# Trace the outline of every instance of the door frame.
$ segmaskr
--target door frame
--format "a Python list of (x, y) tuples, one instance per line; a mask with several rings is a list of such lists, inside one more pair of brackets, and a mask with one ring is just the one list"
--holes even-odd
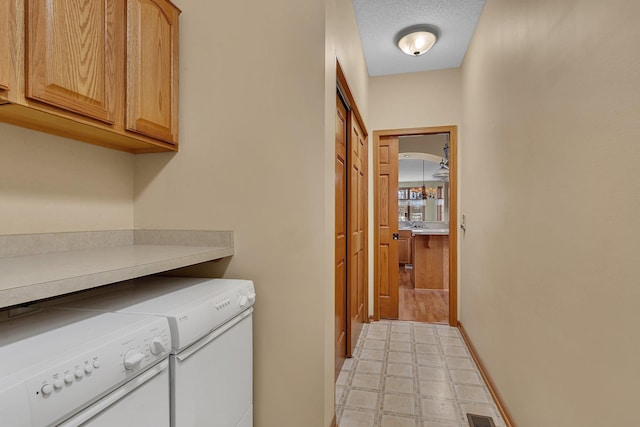
[[(449, 181), (450, 195), (449, 228), (449, 325), (457, 328), (458, 316), (458, 279), (457, 275), (458, 267), (458, 159), (457, 155), (458, 147), (458, 127), (455, 125), (445, 126), (398, 129), (379, 130), (373, 132), (373, 159), (374, 177), (379, 175), (380, 167), (379, 147), (381, 137), (397, 137), (449, 133), (449, 163), (450, 177)], [(380, 321), (380, 274), (378, 266), (379, 260), (378, 251), (374, 250), (374, 282), (373, 297), (374, 312), (373, 320)], [(374, 201), (379, 200), (381, 196), (378, 181), (374, 179)], [(378, 223), (379, 218), (378, 203), (374, 203), (374, 224)], [(379, 240), (379, 230), (374, 226), (374, 248)]]

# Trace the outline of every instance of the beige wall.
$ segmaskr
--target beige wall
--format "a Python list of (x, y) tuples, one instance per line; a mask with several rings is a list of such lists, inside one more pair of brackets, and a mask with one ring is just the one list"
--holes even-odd
[[(369, 77), (353, 8), (352, 0), (334, 0), (337, 7), (337, 11), (333, 25), (333, 29), (335, 44), (335, 52), (334, 56), (338, 59), (343, 70), (353, 96), (354, 96), (358, 109), (364, 121), (364, 125), (367, 130), (371, 132), (369, 125)], [(335, 111), (335, 104), (333, 108)]]
[[(370, 148), (373, 149), (372, 131), (381, 130), (456, 125), (460, 126), (462, 118), (462, 75), (460, 69), (447, 69), (437, 71), (373, 77), (369, 78), (369, 114)], [(373, 194), (373, 151), (370, 152), (369, 207), (369, 263), (373, 267), (374, 248), (373, 243), (373, 211), (374, 207)], [(373, 268), (369, 268), (369, 314), (373, 316)], [(458, 134), (458, 158), (464, 149), (461, 133)], [(459, 188), (461, 184), (460, 178), (458, 184)]]
[(0, 217), (0, 234), (11, 234), (120, 229), (131, 229), (133, 225), (133, 176), (134, 156), (132, 155), (9, 125), (0, 122)]
[[(334, 397), (333, 212), (335, 97), (335, 53), (353, 50), (355, 22), (340, 15), (351, 8), (349, 0), (313, 1), (279, 0), (275, 2), (181, 2), (181, 151), (176, 155), (168, 154), (136, 156), (135, 226), (139, 227), (227, 229), (235, 230), (236, 253), (225, 268), (224, 276), (254, 279), (258, 295), (254, 320), (255, 427), (327, 427), (332, 422)], [(350, 55), (343, 65), (358, 97), (366, 98), (366, 82), (361, 82), (362, 65)], [(351, 29), (336, 30), (336, 23), (352, 25)]]
[(369, 104), (370, 126), (371, 130), (424, 127), (450, 125), (460, 125), (462, 115), (461, 100), (461, 69), (445, 69), (445, 70), (384, 76), (371, 77), (369, 88)]
[(636, 425), (640, 343), (637, 327), (640, 323), (639, 255), (640, 251), (640, 176), (637, 169), (640, 158), (640, 56), (638, 52), (640, 2), (626, 0), (596, 1), (544, 0), (532, 2), (489, 0), (463, 66), (464, 133), (462, 210), (467, 216), (467, 230), (461, 245), (461, 318), (519, 427), (583, 427)]

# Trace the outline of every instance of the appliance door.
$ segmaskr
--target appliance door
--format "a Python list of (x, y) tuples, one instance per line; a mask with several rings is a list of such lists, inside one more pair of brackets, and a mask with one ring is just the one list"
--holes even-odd
[(164, 360), (125, 384), (68, 420), (59, 425), (59, 427), (101, 427), (134, 426), (170, 427), (169, 398), (169, 384), (168, 361)]
[(170, 358), (172, 364), (172, 427), (253, 427), (252, 406), (253, 381), (252, 364), (252, 309), (249, 309), (188, 348)]

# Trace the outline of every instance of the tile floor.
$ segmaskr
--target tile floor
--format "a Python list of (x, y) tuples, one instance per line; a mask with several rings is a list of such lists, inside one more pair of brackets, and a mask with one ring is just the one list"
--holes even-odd
[(496, 427), (505, 426), (486, 386), (457, 329), (444, 325), (398, 321), (381, 321), (365, 325), (357, 344), (353, 358), (347, 359), (337, 380), (336, 391), (336, 404), (337, 420), (340, 427), (470, 427), (465, 413), (492, 416)]

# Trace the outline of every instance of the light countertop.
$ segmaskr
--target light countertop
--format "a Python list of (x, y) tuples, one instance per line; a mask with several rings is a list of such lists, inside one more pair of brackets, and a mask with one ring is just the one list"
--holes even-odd
[[(0, 259), (0, 308), (24, 303), (170, 270), (230, 256), (234, 253), (232, 232), (153, 230), (130, 230), (110, 232), (58, 233), (43, 235), (0, 236), (0, 242), (12, 244), (12, 253), (2, 253)], [(50, 247), (42, 251), (43, 244)], [(35, 242), (39, 248), (33, 248)]]
[(401, 230), (410, 231), (412, 232), (412, 236), (421, 235), (449, 235), (449, 228), (401, 228)]

